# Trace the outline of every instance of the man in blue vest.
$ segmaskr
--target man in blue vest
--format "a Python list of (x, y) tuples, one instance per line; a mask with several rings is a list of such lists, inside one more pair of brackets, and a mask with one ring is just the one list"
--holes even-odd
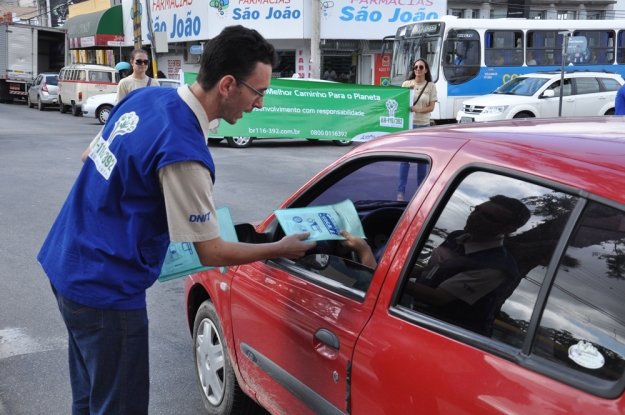
[(69, 362), (74, 414), (147, 414), (149, 394), (148, 324), (146, 308), (146, 291), (158, 278), (170, 242), (193, 242), (202, 264), (216, 266), (236, 265), (276, 257), (299, 258), (316, 244), (303, 241), (309, 234), (294, 235), (273, 243), (256, 245), (226, 242), (221, 240), (212, 197), (216, 169), (206, 143), (210, 120), (222, 119), (233, 125), (246, 112), (262, 107), (264, 92), (269, 86), (272, 70), (277, 62), (275, 50), (257, 31), (231, 25), (209, 42), (202, 56), (196, 83), (175, 90), (167, 88), (143, 88), (131, 92), (113, 108), (107, 123), (83, 155), (84, 165), (37, 258), (49, 278), (69, 335)]

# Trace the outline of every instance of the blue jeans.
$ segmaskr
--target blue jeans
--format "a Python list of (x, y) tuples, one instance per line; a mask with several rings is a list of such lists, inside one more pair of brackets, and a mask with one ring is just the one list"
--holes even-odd
[[(410, 162), (401, 162), (400, 165), (398, 191), (399, 194), (405, 194), (407, 182), (410, 166)], [(417, 169), (417, 182), (419, 185), (425, 177), (427, 173), (427, 165), (423, 163), (419, 163)], [(428, 125), (414, 125), (413, 129), (429, 127), (431, 125), (427, 124)]]
[(68, 331), (68, 347), (69, 367), (73, 401), (72, 406), (72, 415), (142, 415), (148, 413), (149, 387), (148, 321), (146, 308), (134, 310), (103, 310), (82, 305), (64, 297), (52, 287), (63, 319)]

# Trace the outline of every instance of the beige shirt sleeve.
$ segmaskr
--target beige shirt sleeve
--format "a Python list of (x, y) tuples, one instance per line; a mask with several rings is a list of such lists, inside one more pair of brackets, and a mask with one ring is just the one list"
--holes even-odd
[(192, 161), (170, 164), (159, 170), (159, 176), (165, 200), (170, 239), (173, 242), (197, 242), (215, 239), (220, 235), (218, 222), (212, 197), (213, 185), (209, 169), (199, 162)]

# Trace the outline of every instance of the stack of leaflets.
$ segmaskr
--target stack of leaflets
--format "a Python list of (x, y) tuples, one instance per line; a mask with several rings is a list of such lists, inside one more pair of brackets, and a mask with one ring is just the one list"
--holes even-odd
[[(158, 281), (163, 282), (182, 277), (198, 272), (213, 269), (216, 267), (202, 265), (197, 254), (193, 243), (189, 242), (176, 242), (169, 245), (164, 263)], [(225, 207), (216, 208), (216, 213), (220, 231), (220, 236), (224, 241), (235, 242), (239, 242), (229, 209), (226, 205)], [(222, 273), (225, 273), (225, 267), (222, 267)]]
[(355, 207), (351, 200), (347, 200), (332, 205), (322, 206), (311, 206), (300, 208), (295, 208), (276, 210), (274, 212), (278, 220), (286, 235), (297, 234), (306, 232), (310, 232), (310, 237), (305, 241), (342, 240), (347, 239), (340, 235), (339, 230), (345, 230), (353, 235), (365, 238), (364, 231), (359, 217)]

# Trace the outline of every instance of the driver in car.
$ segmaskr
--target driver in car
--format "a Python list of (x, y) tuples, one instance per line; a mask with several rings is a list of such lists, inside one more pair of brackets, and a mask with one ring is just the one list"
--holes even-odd
[[(447, 235), (446, 240), (433, 250), (427, 265), (422, 268), (415, 267), (404, 289), (402, 304), (414, 309), (420, 309), (443, 319), (448, 320), (479, 333), (490, 335), (495, 313), (518, 284), (519, 274), (516, 261), (503, 244), (505, 235), (512, 233), (525, 224), (532, 215), (529, 210), (520, 200), (501, 195), (496, 195), (480, 205), (472, 207), (463, 230), (456, 230)], [(345, 231), (340, 234), (347, 238), (343, 245), (355, 251), (360, 257), (364, 266), (375, 267), (377, 263), (369, 246), (363, 239), (352, 235)]]

